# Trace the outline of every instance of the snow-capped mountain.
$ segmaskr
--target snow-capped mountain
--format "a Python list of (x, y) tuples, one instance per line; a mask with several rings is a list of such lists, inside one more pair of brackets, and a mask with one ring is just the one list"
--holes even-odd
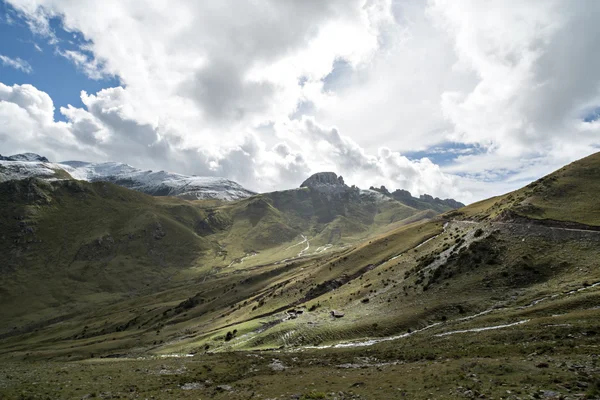
[(190, 199), (205, 199), (210, 198), (226, 200), (235, 200), (248, 197), (255, 194), (233, 181), (223, 178), (190, 176), (163, 171), (156, 172), (149, 170), (144, 171), (126, 164), (114, 162), (100, 163), (90, 163), (78, 161), (66, 161), (58, 164), (75, 179), (90, 181), (107, 181), (135, 190), (156, 196), (175, 196)]
[(46, 158), (34, 153), (21, 153), (23, 154), (18, 154), (6, 157), (4, 157), (0, 155), (0, 160), (3, 161), (25, 161), (34, 162), (32, 161), (44, 162), (48, 163), (50, 161)]
[(149, 170), (145, 171), (123, 163), (114, 162), (100, 163), (93, 163), (78, 161), (68, 161), (56, 163), (49, 162), (47, 158), (31, 153), (26, 153), (5, 157), (0, 156), (0, 182), (10, 180), (36, 177), (49, 180), (64, 179), (74, 179), (92, 182), (97, 181), (106, 181), (155, 196), (174, 196), (189, 199), (210, 199), (235, 200), (248, 197), (255, 194), (233, 181), (223, 178), (190, 176), (163, 171), (154, 172)]
[(0, 182), (11, 180), (17, 180), (35, 177), (49, 180), (64, 179), (69, 179), (71, 178), (65, 170), (57, 164), (51, 163), (44, 157), (31, 153), (24, 153), (6, 157), (0, 155)]

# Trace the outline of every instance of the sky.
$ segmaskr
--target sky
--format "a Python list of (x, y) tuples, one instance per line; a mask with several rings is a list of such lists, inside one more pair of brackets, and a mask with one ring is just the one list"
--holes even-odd
[(55, 161), (75, 160), (124, 162), (140, 168), (171, 171), (191, 175), (228, 177), (255, 191), (272, 191), (296, 187), (312, 173), (332, 170), (359, 187), (379, 186), (471, 202), (519, 188), (559, 167), (600, 150), (600, 9), (600, 2), (593, 0), (428, 0), (204, 0), (127, 0), (0, 0), (0, 155), (35, 152)]

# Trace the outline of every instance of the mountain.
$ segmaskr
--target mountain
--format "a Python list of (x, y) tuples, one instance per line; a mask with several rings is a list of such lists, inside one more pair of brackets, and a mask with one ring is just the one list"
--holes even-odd
[(49, 162), (47, 158), (31, 153), (25, 153), (6, 157), (0, 154), (0, 182), (36, 177), (38, 178), (51, 180), (58, 179), (73, 179), (60, 165)]
[[(257, 195), (236, 201), (218, 202), (209, 200), (190, 202), (180, 197), (147, 195), (107, 181), (95, 180), (99, 176), (126, 176), (123, 165), (113, 165), (115, 169), (80, 163), (69, 163), (71, 176), (80, 177), (83, 170), (87, 173), (86, 180), (59, 179), (43, 180), (32, 178), (0, 182), (0, 257), (4, 260), (0, 280), (3, 290), (2, 304), (9, 305), (0, 314), (5, 321), (24, 327), (53, 315), (91, 305), (96, 298), (112, 301), (129, 296), (179, 285), (191, 276), (202, 277), (259, 265), (306, 258), (337, 251), (367, 238), (416, 221), (429, 219), (438, 214), (430, 210), (416, 210), (378, 193), (344, 185), (342, 178), (330, 173), (334, 184), (323, 181), (321, 173), (310, 177), (300, 188)], [(29, 299), (26, 307), (15, 307), (25, 298)], [(39, 167), (36, 162), (28, 161), (23, 164)], [(43, 276), (45, 286), (38, 285)]]
[[(232, 202), (188, 201), (172, 197), (153, 197), (105, 182), (23, 180), (0, 183), (0, 257), (5, 261), (0, 278), (0, 317), (3, 322), (0, 340), (0, 372), (5, 379), (0, 391), (6, 398), (33, 397), (68, 398), (121, 396), (167, 398), (397, 398), (598, 398), (600, 390), (597, 350), (600, 327), (600, 222), (595, 194), (600, 182), (600, 157), (600, 152), (567, 166), (519, 190), (438, 215), (434, 210), (418, 210), (377, 191), (349, 187), (335, 173), (319, 173), (306, 180), (300, 188), (258, 195)], [(41, 384), (30, 384), (32, 373)]]
[(453, 199), (445, 199), (435, 198), (427, 194), (422, 195), (418, 198), (413, 197), (409, 191), (401, 189), (398, 189), (391, 193), (385, 186), (381, 186), (380, 188), (370, 187), (370, 190), (376, 191), (386, 196), (396, 200), (411, 207), (422, 210), (431, 209), (441, 213), (454, 209), (464, 207), (465, 205)]
[(91, 163), (76, 161), (60, 162), (61, 167), (67, 171), (73, 178), (92, 182), (101, 181), (108, 181), (127, 188), (155, 196), (174, 196), (190, 200), (201, 199), (217, 199), (230, 201), (245, 198), (255, 194), (233, 181), (224, 178), (188, 176), (164, 171), (143, 171), (125, 164), (112, 162), (106, 163)]
[(34, 153), (22, 153), (24, 154), (19, 154), (11, 156), (5, 157), (1, 155), (0, 156), (0, 161), (15, 161), (36, 162), (43, 162), (47, 163), (50, 161), (45, 157), (41, 156)]
[(596, 193), (600, 190), (600, 152), (570, 164), (516, 191), (476, 203), (471, 205), (455, 215), (462, 215), (477, 220), (518, 220), (523, 219), (550, 226), (568, 227), (568, 226), (588, 228), (600, 225), (600, 207), (597, 207)]
[(188, 176), (164, 171), (144, 171), (122, 163), (111, 162), (105, 163), (93, 163), (77, 161), (69, 161), (58, 163), (50, 163), (47, 158), (31, 153), (27, 153), (4, 157), (0, 156), (0, 182), (8, 180), (35, 177), (46, 179), (77, 179), (91, 182), (102, 181), (108, 181), (127, 188), (156, 196), (173, 196), (191, 200), (198, 199), (217, 199), (230, 201), (245, 198), (255, 194), (235, 182), (224, 178)]

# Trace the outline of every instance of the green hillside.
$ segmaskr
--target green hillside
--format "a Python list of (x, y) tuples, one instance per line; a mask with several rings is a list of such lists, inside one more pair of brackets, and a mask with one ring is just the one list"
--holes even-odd
[(189, 201), (167, 197), (152, 197), (108, 183), (90, 183), (69, 180), (50, 182), (36, 179), (0, 183), (0, 206), (2, 274), (0, 278), (0, 299), (3, 305), (0, 316), (4, 322), (0, 334), (28, 331), (55, 321), (69, 318), (82, 310), (179, 286), (191, 280), (204, 280), (209, 276), (281, 260), (330, 253), (375, 233), (412, 221), (432, 217), (397, 202), (366, 197), (354, 192), (332, 197), (308, 188), (259, 195), (236, 202), (204, 201)]
[(463, 216), (476, 219), (508, 219), (520, 216), (541, 221), (554, 222), (569, 222), (591, 226), (600, 226), (600, 210), (596, 197), (600, 190), (600, 153), (596, 153), (585, 158), (572, 163), (512, 193), (478, 202), (458, 211), (451, 211), (450, 215)]
[[(3, 223), (13, 218), (11, 241), (21, 228), (35, 227), (35, 235), (45, 235), (40, 244), (30, 231), (11, 244), (12, 274), (23, 273), (20, 285), (66, 285), (67, 279), (42, 276), (45, 267), (70, 272), (65, 260), (71, 259), (83, 293), (118, 266), (122, 273), (110, 276), (131, 276), (131, 287), (147, 286), (134, 293), (126, 283), (107, 284), (121, 297), (72, 296), (70, 307), (81, 307), (81, 313), (60, 313), (45, 300), (35, 308), (37, 315), (62, 316), (36, 328), (18, 323), (15, 311), (3, 311), (3, 318), (13, 324), (0, 341), (0, 356), (6, 363), (1, 372), (11, 376), (31, 367), (44, 382), (57, 380), (59, 387), (41, 388), (29, 383), (20, 372), (3, 387), (9, 398), (24, 395), (82, 397), (87, 394), (171, 398), (398, 398), (598, 398), (600, 391), (598, 351), (600, 326), (600, 234), (593, 191), (600, 179), (598, 153), (566, 167), (520, 190), (439, 215), (351, 190), (318, 191), (313, 187), (261, 195), (233, 203), (207, 203), (168, 199), (158, 200), (108, 185), (55, 184), (48, 187), (25, 181), (0, 192), (5, 197)], [(132, 245), (106, 248), (97, 237), (123, 238), (128, 233), (140, 235)], [(157, 280), (149, 281), (116, 262), (136, 251), (135, 265)], [(14, 281), (2, 281), (3, 298), (16, 298), (20, 292)], [(31, 261), (24, 261), (25, 247), (48, 246), (43, 252), (31, 251)], [(61, 221), (82, 225), (75, 232), (57, 228)], [(142, 264), (159, 253), (164, 266)], [(111, 384), (93, 380), (97, 376), (117, 376)], [(47, 251), (56, 262), (40, 263)], [(96, 217), (83, 215), (92, 204)], [(69, 371), (65, 377), (55, 374), (63, 370)], [(26, 269), (36, 264), (34, 275)], [(32, 304), (38, 299), (29, 291)]]

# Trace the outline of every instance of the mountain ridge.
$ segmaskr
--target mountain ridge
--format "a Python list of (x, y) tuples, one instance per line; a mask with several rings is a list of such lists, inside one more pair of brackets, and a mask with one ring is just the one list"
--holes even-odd
[[(23, 153), (10, 156), (0, 156), (0, 181), (37, 177), (45, 179), (74, 179), (92, 182), (105, 181), (155, 196), (174, 196), (189, 200), (204, 199), (237, 200), (249, 197), (257, 194), (226, 178), (192, 176), (164, 171), (143, 170), (124, 163), (116, 162), (107, 162), (97, 163), (82, 161), (64, 161), (56, 163), (50, 162), (47, 158), (34, 153)], [(421, 210), (433, 209), (437, 212), (443, 212), (464, 206), (464, 204), (452, 199), (443, 200), (424, 194), (417, 198), (412, 197), (408, 191), (399, 189), (391, 193), (383, 186), (378, 189), (371, 186), (369, 190), (375, 191), (411, 207)], [(308, 187), (329, 192), (341, 192), (359, 189), (355, 186), (350, 187), (345, 184), (343, 177), (333, 172), (317, 172), (310, 176), (299, 187)]]
[(393, 192), (391, 192), (383, 185), (379, 188), (371, 186), (370, 189), (417, 209), (426, 209), (430, 208), (440, 212), (444, 212), (453, 209), (464, 207), (464, 204), (453, 199), (442, 199), (426, 194), (419, 195), (419, 198), (414, 197), (409, 191), (402, 189), (397, 189)]
[(37, 177), (44, 179), (77, 179), (91, 182), (100, 181), (108, 181), (135, 190), (155, 196), (174, 196), (190, 200), (203, 199), (217, 199), (229, 201), (248, 197), (257, 193), (246, 189), (237, 183), (226, 178), (190, 176), (163, 171), (142, 170), (123, 163), (115, 162), (95, 163), (80, 161), (69, 161), (54, 163), (50, 162), (47, 158), (33, 153), (24, 153), (6, 157), (0, 156), (0, 181)]

